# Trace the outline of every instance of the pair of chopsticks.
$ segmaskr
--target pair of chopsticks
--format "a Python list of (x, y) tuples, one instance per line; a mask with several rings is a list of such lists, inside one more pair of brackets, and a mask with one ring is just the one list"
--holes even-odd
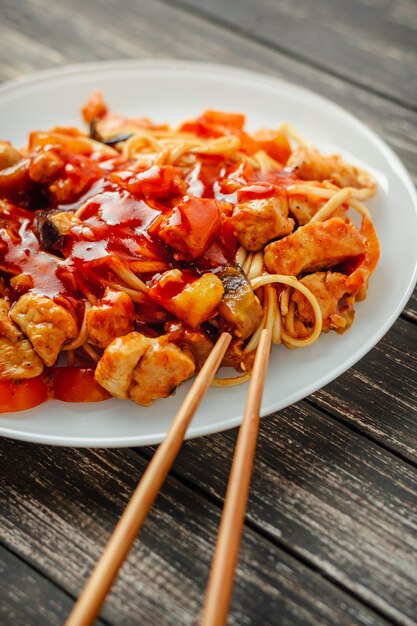
[[(182, 445), (187, 429), (222, 360), (231, 339), (230, 333), (222, 333), (187, 395), (174, 420), (163, 443), (159, 446), (136, 488), (124, 512), (118, 522), (98, 562), (66, 622), (66, 626), (90, 626), (97, 616), (108, 592), (164, 481)], [(201, 626), (221, 626), (226, 623), (233, 587), (233, 581), (243, 526), (259, 426), (259, 414), (265, 377), (271, 345), (271, 332), (265, 328), (262, 332), (255, 360), (242, 423), (239, 432), (226, 495), (204, 606)]]

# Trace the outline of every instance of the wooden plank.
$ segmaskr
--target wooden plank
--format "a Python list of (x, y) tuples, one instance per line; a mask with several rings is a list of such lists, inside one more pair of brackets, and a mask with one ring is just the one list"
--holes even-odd
[[(279, 544), (318, 569), (322, 574), (346, 589), (399, 624), (413, 626), (417, 610), (417, 558), (417, 471), (411, 466), (399, 460), (364, 438), (350, 431), (305, 403), (298, 404), (262, 420), (247, 517), (254, 527), (260, 529)], [(208, 492), (220, 502), (223, 498), (235, 443), (236, 431), (229, 432), (185, 443), (174, 469), (175, 475), (192, 487)]]
[[(5, 441), (3, 447), (5, 461), (0, 488), (2, 498), (3, 532), (5, 544), (70, 594), (78, 593), (145, 466), (144, 459), (130, 450), (87, 451), (55, 448)], [(104, 608), (103, 616), (111, 625), (142, 623), (151, 626), (195, 625), (201, 606), (220, 513), (219, 509), (174, 479), (170, 477), (123, 569)], [(229, 624), (274, 625), (278, 624), (319, 625), (387, 624), (384, 619), (349, 596), (253, 531), (247, 528), (244, 535), (230, 620)]]
[(416, 427), (417, 409), (417, 392), (416, 383), (417, 361), (417, 326), (400, 318), (393, 328), (373, 350), (346, 373), (310, 397), (314, 404), (337, 416), (374, 439), (412, 461), (417, 463), (417, 431)]
[(285, 0), (278, 2), (263, 0), (255, 3), (250, 0), (214, 0), (202, 4), (200, 0), (174, 0), (174, 4), (193, 10), (246, 35), (317, 67), (321, 68), (398, 102), (402, 102), (415, 109), (417, 104), (417, 4), (408, 0), (397, 0), (393, 2), (370, 2), (366, 0), (335, 1), (317, 0), (313, 4), (307, 0)]
[[(2, 582), (0, 589), (0, 623), (4, 626), (55, 626), (63, 623), (73, 603), (73, 599), (30, 566), (0, 545), (0, 575)], [(96, 626), (104, 626), (105, 622), (99, 620)]]

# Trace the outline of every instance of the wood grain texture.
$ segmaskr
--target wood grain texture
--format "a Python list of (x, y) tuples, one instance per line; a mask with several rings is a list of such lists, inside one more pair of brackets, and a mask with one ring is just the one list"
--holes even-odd
[[(77, 594), (128, 499), (137, 478), (144, 470), (145, 461), (133, 451), (82, 451), (42, 447), (6, 441), (3, 445), (5, 463), (0, 488), (3, 505), (2, 534), (6, 545), (71, 595)], [(172, 626), (196, 624), (201, 605), (221, 510), (171, 477), (162, 492), (140, 536), (136, 541), (104, 608), (103, 617), (110, 624), (126, 626), (141, 623), (150, 626)], [(384, 619), (349, 596), (253, 531), (247, 529), (243, 540), (229, 625), (254, 626), (283, 624), (327, 626), (337, 624), (341, 626), (387, 624)]]
[[(73, 602), (71, 597), (22, 560), (0, 545), (0, 574), (2, 582), (0, 589), (0, 623), (4, 626), (56, 626), (62, 623), (63, 616), (68, 613)], [(105, 622), (99, 620), (96, 626), (105, 626)]]
[[(415, 592), (417, 581), (417, 471), (358, 435), (348, 430), (305, 403), (298, 404), (262, 420), (247, 516), (249, 522), (272, 538), (281, 546), (302, 558), (328, 578), (400, 624), (411, 626), (417, 613), (417, 598)], [(186, 484), (208, 492), (220, 502), (223, 497), (235, 441), (235, 431), (187, 443), (176, 461), (175, 475), (185, 480)]]
[(311, 396), (308, 400), (337, 417), (413, 462), (417, 464), (417, 390), (416, 383), (417, 361), (417, 326), (404, 320), (400, 319), (375, 348), (343, 375)]
[(260, 5), (250, 0), (212, 0), (208, 3), (201, 0), (167, 0), (169, 4), (186, 7), (242, 33), (267, 44), (275, 49), (282, 50), (297, 58), (372, 90), (398, 102), (402, 102), (415, 109), (417, 105), (417, 4), (409, 0), (380, 0), (376, 2), (367, 0), (335, 1), (317, 0), (313, 3), (308, 0), (266, 0)]
[[(221, 363), (232, 338), (231, 333), (223, 332), (218, 339), (194, 380), (191, 387), (174, 418), (165, 437), (145, 469), (133, 492), (83, 590), (66, 622), (66, 626), (90, 626), (100, 612), (103, 604), (131, 548), (132, 543), (137, 537), (163, 485), (175, 459), (184, 441), (185, 435), (194, 415), (201, 403)], [(270, 331), (265, 331), (269, 340), (266, 349), (264, 343), (264, 353), (269, 357)], [(258, 421), (259, 419), (260, 395), (258, 405)]]

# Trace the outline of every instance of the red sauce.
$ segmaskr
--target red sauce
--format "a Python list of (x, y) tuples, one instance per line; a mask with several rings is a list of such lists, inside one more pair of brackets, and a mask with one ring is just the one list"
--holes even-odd
[(150, 294), (156, 301), (162, 303), (170, 300), (182, 292), (188, 285), (193, 283), (198, 277), (196, 274), (189, 270), (185, 269), (180, 271), (178, 277), (176, 276), (171, 280), (160, 280), (161, 276), (156, 276), (150, 284)]
[(31, 277), (33, 286), (31, 291), (51, 297), (66, 293), (65, 282), (60, 279), (59, 272), (61, 260), (57, 257), (41, 250), (39, 242), (32, 229), (32, 222), (23, 217), (17, 236), (11, 236), (6, 229), (0, 229), (0, 251), (4, 243), (3, 253), (0, 252), (0, 266), (6, 271), (15, 274), (26, 274)]
[[(220, 156), (200, 156), (194, 165), (181, 169), (171, 166), (140, 166), (120, 156), (110, 158), (102, 153), (73, 154), (68, 148), (73, 138), (70, 131), (49, 135), (62, 145), (49, 145), (47, 133), (32, 134), (33, 153), (13, 168), (8, 177), (0, 172), (0, 196), (11, 195), (18, 206), (5, 202), (0, 207), (0, 270), (8, 275), (25, 274), (31, 277), (33, 291), (54, 298), (61, 296), (83, 298), (87, 289), (101, 298), (108, 279), (117, 280), (111, 269), (112, 259), (128, 263), (155, 262), (165, 267), (186, 269), (181, 283), (168, 283), (166, 287), (155, 288), (159, 270), (136, 274), (153, 285), (152, 290), (159, 302), (171, 297), (184, 287), (184, 282), (194, 280), (204, 271), (234, 261), (237, 243), (230, 217), (235, 203), (244, 197), (262, 197), (294, 182), (289, 172), (284, 170), (265, 175), (255, 171), (247, 162), (235, 162)], [(36, 210), (42, 196), (43, 210), (68, 213), (72, 220), (56, 244), (47, 249), (42, 248), (38, 222), (41, 214)], [(229, 120), (233, 132), (240, 132), (240, 116)], [(46, 182), (34, 182), (31, 177), (51, 176)], [(210, 117), (202, 121), (206, 127), (214, 122)]]

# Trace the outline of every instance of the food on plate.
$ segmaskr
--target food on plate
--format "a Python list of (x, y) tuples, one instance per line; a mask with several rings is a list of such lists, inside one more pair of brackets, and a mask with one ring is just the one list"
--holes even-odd
[(6, 141), (0, 142), (0, 412), (29, 409), (50, 397), (69, 402), (98, 401), (113, 397), (132, 400), (144, 406), (167, 396), (201, 368), (221, 331), (227, 330), (234, 336), (222, 364), (237, 369), (237, 377), (215, 379), (218, 386), (235, 385), (248, 379), (262, 328), (271, 328), (273, 342), (293, 349), (314, 344), (323, 331), (345, 332), (353, 322), (355, 302), (365, 298), (368, 281), (379, 259), (379, 242), (365, 201), (376, 193), (376, 183), (368, 173), (335, 155), (324, 156), (285, 122), (278, 129), (245, 130), (245, 115), (211, 110), (174, 128), (142, 117), (126, 117), (109, 111), (100, 92), (94, 93), (81, 110), (89, 130), (61, 126), (31, 132), (26, 146), (18, 149)]

